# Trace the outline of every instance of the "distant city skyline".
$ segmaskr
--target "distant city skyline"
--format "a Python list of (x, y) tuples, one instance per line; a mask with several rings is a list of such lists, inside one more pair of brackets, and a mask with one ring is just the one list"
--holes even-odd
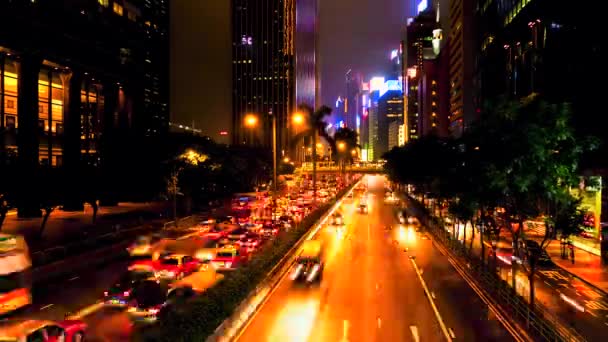
[[(345, 74), (350, 69), (362, 75), (364, 80), (376, 75), (383, 76), (388, 72), (391, 50), (399, 47), (401, 28), (405, 26), (407, 17), (413, 15), (415, 0), (388, 0), (383, 2), (383, 6), (379, 6), (376, 0), (335, 0), (322, 2), (320, 12), (320, 23), (321, 83), (322, 103), (333, 106), (338, 96), (346, 96)], [(375, 23), (370, 28), (369, 22)]]

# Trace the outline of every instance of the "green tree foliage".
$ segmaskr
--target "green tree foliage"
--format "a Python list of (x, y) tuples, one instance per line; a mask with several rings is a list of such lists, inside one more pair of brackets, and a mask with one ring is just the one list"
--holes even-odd
[[(568, 189), (580, 182), (579, 162), (583, 153), (595, 147), (594, 140), (577, 138), (570, 122), (570, 108), (568, 104), (549, 104), (535, 94), (518, 101), (503, 99), (486, 107), (480, 119), (460, 139), (444, 142), (432, 137), (423, 138), (391, 151), (386, 156), (387, 162), (385, 166), (391, 180), (415, 185), (420, 192), (438, 197), (455, 198), (450, 210), (460, 219), (478, 214), (483, 224), (492, 230), (506, 229), (511, 233), (515, 248), (515, 254), (527, 261), (522, 266), (529, 276), (531, 285), (530, 302), (534, 303), (534, 276), (538, 257), (555, 233), (556, 228), (569, 232), (575, 231), (581, 216), (576, 207), (576, 201)], [(523, 222), (547, 213), (553, 219), (547, 220), (545, 238), (541, 244), (541, 250), (527, 248)], [(439, 160), (434, 156), (442, 156)]]

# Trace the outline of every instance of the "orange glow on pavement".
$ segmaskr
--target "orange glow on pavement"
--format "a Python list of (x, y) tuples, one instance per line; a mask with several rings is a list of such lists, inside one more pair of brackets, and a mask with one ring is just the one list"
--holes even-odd
[(319, 308), (319, 302), (311, 299), (298, 301), (288, 302), (285, 307), (278, 316), (271, 331), (270, 335), (267, 339), (268, 342), (306, 342), (310, 337)]

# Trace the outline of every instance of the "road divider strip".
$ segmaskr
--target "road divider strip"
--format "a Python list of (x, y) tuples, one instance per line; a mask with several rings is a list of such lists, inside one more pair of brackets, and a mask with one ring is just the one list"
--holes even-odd
[(214, 334), (207, 338), (205, 342), (225, 342), (238, 340), (242, 334), (253, 320), (257, 314), (289, 273), (300, 248), (304, 241), (313, 239), (328, 219), (342, 203), (344, 197), (348, 196), (362, 180), (359, 180), (351, 185), (349, 190), (345, 192), (323, 216), (318, 221), (309, 232), (303, 235), (285, 255), (273, 268), (269, 273), (269, 277), (261, 282), (263, 284), (254, 290), (251, 295), (242, 302), (234, 312), (232, 316), (228, 318), (215, 330)]

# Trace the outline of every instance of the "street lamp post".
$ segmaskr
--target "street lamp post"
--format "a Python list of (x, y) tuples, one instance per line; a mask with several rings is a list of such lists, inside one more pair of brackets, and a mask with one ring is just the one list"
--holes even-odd
[(277, 180), (277, 135), (276, 120), (276, 116), (273, 115), (272, 110), (271, 111), (270, 109), (269, 114), (271, 116), (272, 122), (272, 137), (273, 165), (273, 187), (275, 199), (276, 202)]

